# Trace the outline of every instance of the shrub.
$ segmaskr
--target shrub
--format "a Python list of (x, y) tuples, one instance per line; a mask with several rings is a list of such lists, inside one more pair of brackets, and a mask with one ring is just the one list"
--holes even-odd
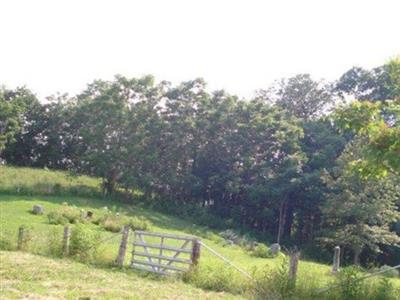
[(359, 268), (355, 267), (346, 267), (339, 273), (337, 278), (339, 287), (340, 298), (343, 299), (350, 300), (363, 299), (363, 292), (367, 289), (364, 281), (359, 279), (361, 277)]
[(64, 217), (62, 213), (58, 210), (54, 211), (52, 211), (47, 214), (48, 219), (49, 223), (49, 224), (58, 225), (60, 224), (63, 225), (68, 223), (68, 219)]
[(70, 241), (70, 255), (76, 257), (79, 261), (88, 263), (93, 261), (95, 257), (97, 251), (100, 244), (100, 234), (91, 230), (87, 228), (81, 224), (77, 224), (72, 230)]
[(252, 256), (263, 258), (267, 258), (272, 257), (272, 253), (271, 255), (269, 248), (264, 244), (260, 243), (261, 244), (257, 244), (254, 249), (251, 253)]
[(64, 203), (63, 203), (62, 207), (56, 210), (49, 212), (47, 216), (50, 224), (58, 225), (59, 224), (64, 225), (68, 223), (74, 224), (78, 223), (82, 223), (85, 222), (84, 213), (85, 215), (84, 211), (81, 210), (74, 206), (68, 206), (68, 204)]
[(150, 223), (146, 219), (142, 217), (128, 217), (119, 213), (112, 212), (107, 210), (104, 214), (92, 220), (93, 224), (99, 225), (106, 230), (112, 232), (120, 232), (125, 225), (129, 225), (134, 230), (146, 230), (150, 227)]
[(114, 232), (114, 233), (119, 232), (122, 230), (122, 224), (121, 220), (120, 220), (113, 218), (108, 218), (101, 224), (103, 228), (107, 231)]
[(75, 207), (71, 207), (67, 206), (63, 208), (63, 216), (67, 219), (69, 223), (73, 224), (81, 222), (85, 222), (84, 215), (84, 211), (81, 210)]
[(255, 281), (252, 289), (254, 297), (258, 299), (284, 299), (291, 298), (289, 297), (295, 293), (294, 288), (289, 279), (288, 271), (288, 263), (287, 259), (283, 259), (280, 266), (274, 270), (269, 270), (266, 266), (262, 271), (254, 272)]
[(131, 226), (132, 230), (148, 230), (150, 227), (150, 223), (145, 218), (141, 217), (131, 217), (128, 220), (128, 222), (126, 224)]
[(398, 296), (400, 291), (396, 291), (391, 282), (386, 278), (382, 278), (377, 287), (374, 288), (373, 291), (372, 295), (370, 297), (371, 299), (380, 300), (394, 300), (398, 299), (397, 294)]

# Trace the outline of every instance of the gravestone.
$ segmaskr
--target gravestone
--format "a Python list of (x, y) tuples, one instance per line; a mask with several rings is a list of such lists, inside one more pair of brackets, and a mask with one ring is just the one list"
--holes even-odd
[(44, 210), (42, 205), (37, 205), (37, 204), (33, 206), (32, 213), (36, 215), (40, 215), (43, 214)]
[(270, 253), (273, 255), (277, 255), (281, 250), (281, 248), (280, 244), (276, 243), (275, 243), (271, 245), (269, 251), (270, 249)]

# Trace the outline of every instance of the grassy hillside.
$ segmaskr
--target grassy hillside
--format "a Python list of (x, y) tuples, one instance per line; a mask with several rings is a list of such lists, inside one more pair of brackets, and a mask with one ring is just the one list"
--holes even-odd
[(164, 278), (150, 279), (138, 276), (131, 271), (122, 272), (118, 270), (102, 269), (92, 267), (66, 259), (51, 259), (27, 253), (0, 251), (1, 266), (0, 271), (0, 299), (75, 299), (86, 297), (93, 299), (190, 299), (238, 299), (240, 298), (226, 293), (219, 293), (201, 290), (192, 286), (170, 278)]
[[(61, 208), (64, 202), (93, 212), (95, 216), (100, 215), (106, 206), (129, 216), (141, 216), (151, 223), (150, 231), (197, 235), (202, 241), (248, 272), (256, 272), (275, 270), (286, 263), (283, 257), (268, 259), (253, 257), (240, 246), (223, 246), (222, 239), (217, 232), (190, 223), (185, 220), (148, 210), (137, 205), (130, 205), (93, 197), (100, 192), (98, 180), (82, 176), (70, 178), (67, 173), (0, 166), (0, 242), (15, 249), (18, 227), (22, 225), (28, 225), (32, 234), (28, 252), (49, 256), (48, 245), (54, 243), (54, 236), (61, 240), (63, 225), (50, 225), (46, 214)], [(159, 295), (168, 298), (175, 295), (184, 299), (194, 297), (204, 298), (210, 295), (196, 289), (192, 286), (220, 291), (225, 291), (244, 297), (249, 297), (247, 290), (252, 284), (242, 275), (228, 267), (205, 249), (202, 250), (198, 275), (187, 280), (193, 285), (189, 288), (181, 282), (161, 282), (143, 278), (141, 274), (131, 271), (127, 273), (107, 270), (117, 254), (120, 235), (111, 233), (93, 224), (85, 224), (89, 228), (99, 234), (101, 240), (109, 239), (100, 246), (96, 259), (96, 265), (104, 269), (102, 270), (68, 261), (57, 260), (53, 262), (61, 270), (70, 266), (78, 273), (82, 270), (88, 274), (96, 274), (101, 277), (110, 274), (111, 278), (122, 278), (126, 281), (120, 285), (122, 298), (125, 294), (125, 286), (130, 280), (136, 282), (139, 289), (143, 284), (143, 296), (152, 284), (156, 289), (162, 285), (171, 286), (176, 284), (176, 289), (170, 288), (171, 294)], [(14, 257), (21, 259), (21, 272), (11, 272), (19, 278), (10, 278), (2, 288), (7, 290), (8, 296), (23, 294), (29, 286), (24, 277), (35, 260), (46, 265), (49, 260), (36, 255), (30, 263), (31, 254), (18, 254), (11, 252), (2, 252), (1, 277), (9, 273)], [(335, 279), (330, 273), (330, 266), (302, 260), (299, 265), (298, 286), (324, 287)], [(63, 281), (62, 286), (79, 286), (81, 282), (73, 282), (74, 276), (50, 273), (48, 281)], [(42, 204), (45, 210), (45, 215), (34, 215), (29, 212), (34, 204)], [(62, 185), (63, 196), (53, 196), (60, 194), (57, 189), (42, 189), (43, 186), (52, 187)], [(95, 289), (96, 280), (85, 282), (87, 290)], [(35, 282), (35, 289), (45, 295), (46, 287)], [(390, 279), (391, 283), (400, 288), (400, 279)], [(30, 193), (18, 193), (18, 187), (22, 187)], [(48, 293), (57, 292), (57, 288), (52, 289), (50, 284)], [(110, 290), (110, 298), (120, 288)], [(74, 297), (75, 294), (69, 294), (65, 291), (64, 297)], [(64, 193), (76, 190), (70, 197)], [(125, 260), (128, 267), (130, 253)], [(369, 280), (374, 283), (377, 278)], [(103, 288), (99, 282), (99, 290)], [(148, 296), (155, 298), (157, 294)], [(9, 283), (16, 281), (16, 285)], [(215, 295), (219, 297), (228, 295)]]
[(5, 193), (25, 195), (67, 195), (86, 196), (93, 197), (101, 195), (100, 185), (101, 181), (99, 179), (86, 176), (77, 176), (61, 171), (52, 171), (44, 169), (39, 169), (19, 167), (0, 166), (0, 193)]

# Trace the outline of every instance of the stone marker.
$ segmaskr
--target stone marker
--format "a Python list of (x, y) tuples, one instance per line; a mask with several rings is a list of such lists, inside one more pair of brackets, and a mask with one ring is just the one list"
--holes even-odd
[(234, 244), (235, 243), (231, 240), (227, 239), (228, 240), (225, 240), (222, 246), (224, 247), (229, 246), (233, 246)]
[(271, 245), (269, 251), (270, 249), (270, 253), (273, 255), (277, 255), (281, 250), (281, 248), (280, 244), (276, 243), (275, 243)]
[(335, 274), (338, 272), (339, 272), (340, 262), (340, 247), (338, 246), (337, 245), (334, 249), (333, 265), (332, 269), (332, 273)]
[(32, 213), (36, 215), (40, 215), (43, 214), (44, 210), (42, 205), (37, 205), (37, 204), (33, 206)]

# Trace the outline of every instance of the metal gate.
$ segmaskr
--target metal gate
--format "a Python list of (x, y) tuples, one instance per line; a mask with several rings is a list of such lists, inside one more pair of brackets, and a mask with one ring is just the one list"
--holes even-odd
[(140, 231), (134, 231), (134, 237), (131, 267), (136, 269), (165, 275), (188, 271), (192, 265), (197, 265), (200, 254), (200, 242), (196, 237), (169, 234)]

